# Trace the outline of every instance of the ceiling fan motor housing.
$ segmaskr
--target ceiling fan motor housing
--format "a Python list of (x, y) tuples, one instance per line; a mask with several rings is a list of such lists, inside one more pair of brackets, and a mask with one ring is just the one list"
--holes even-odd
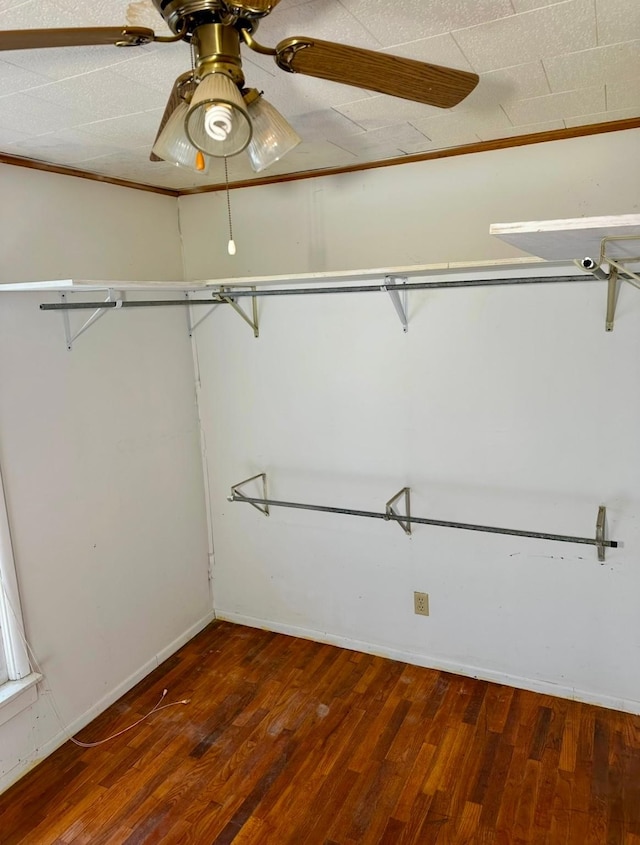
[(195, 75), (198, 80), (202, 80), (205, 76), (211, 73), (223, 73), (230, 77), (236, 85), (242, 86), (244, 82), (240, 51), (240, 37), (238, 31), (230, 26), (217, 23), (213, 24), (201, 24), (195, 31), (191, 42), (193, 46), (195, 57)]
[(227, 2), (223, 0), (153, 0), (154, 5), (169, 27), (176, 34), (184, 32), (186, 40), (190, 40), (193, 33), (198, 26), (209, 23), (222, 23), (252, 30), (256, 28), (258, 19), (268, 14), (277, 3), (266, 0), (248, 0), (248, 2)]

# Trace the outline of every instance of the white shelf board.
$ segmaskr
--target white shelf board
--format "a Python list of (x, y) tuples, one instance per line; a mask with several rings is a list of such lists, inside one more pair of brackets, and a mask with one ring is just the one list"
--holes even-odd
[(628, 258), (640, 256), (640, 214), (630, 214), (595, 217), (587, 217), (570, 219), (490, 224), (490, 234), (530, 254), (546, 260), (579, 260), (589, 257), (597, 261), (600, 255), (602, 239), (606, 237), (631, 236), (638, 240), (620, 241), (607, 245), (607, 253), (613, 258)]
[(387, 276), (394, 276), (446, 278), (467, 278), (493, 276), (531, 275), (536, 276), (575, 275), (576, 267), (565, 262), (547, 263), (542, 258), (525, 257), (521, 258), (504, 258), (487, 261), (450, 261), (437, 264), (412, 264), (400, 267), (377, 267), (360, 270), (330, 270), (313, 273), (293, 273), (265, 276), (232, 277), (225, 279), (205, 279), (194, 284), (207, 288), (226, 287), (259, 287), (263, 285), (305, 285), (337, 283), (380, 282)]
[(105, 292), (109, 290), (164, 291), (164, 292), (194, 290), (194, 283), (170, 282), (138, 282), (119, 280), (86, 280), (68, 279), (66, 280), (36, 281), (13, 283), (0, 283), (0, 292), (14, 292), (43, 291), (63, 292), (80, 291), (84, 292), (95, 291)]
[(110, 290), (164, 293), (206, 291), (222, 287), (247, 287), (295, 285), (305, 286), (367, 282), (377, 287), (386, 276), (439, 278), (473, 278), (523, 276), (559, 276), (576, 274), (576, 267), (571, 263), (561, 261), (547, 262), (536, 256), (485, 261), (444, 263), (336, 271), (240, 277), (174, 282), (74, 279), (0, 284), (0, 292), (50, 292), (71, 293), (106, 292)]

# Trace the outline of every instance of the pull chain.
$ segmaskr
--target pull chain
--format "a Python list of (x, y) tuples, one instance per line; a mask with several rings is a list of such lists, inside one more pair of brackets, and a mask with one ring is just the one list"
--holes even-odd
[(236, 255), (236, 246), (233, 238), (232, 223), (230, 197), (228, 171), (228, 161), (226, 155), (224, 159), (226, 192), (228, 219), (229, 231), (228, 251), (229, 255)]

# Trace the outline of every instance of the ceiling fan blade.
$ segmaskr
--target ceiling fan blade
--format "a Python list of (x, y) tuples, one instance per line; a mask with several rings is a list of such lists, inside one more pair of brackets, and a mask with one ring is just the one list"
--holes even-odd
[(4, 31), (0, 31), (0, 51), (4, 51), (56, 47), (101, 45), (136, 46), (152, 42), (155, 36), (153, 30), (141, 27), (124, 26), (126, 27), (65, 28), (55, 29), (35, 29)]
[[(174, 83), (165, 108), (154, 142), (154, 147), (167, 122), (187, 92), (192, 94), (195, 89), (196, 85), (193, 79), (193, 71), (188, 71), (177, 78)], [(153, 152), (150, 155), (150, 160), (155, 162), (163, 160)]]
[(472, 92), (480, 79), (477, 74), (359, 48), (303, 37), (287, 38), (276, 46), (275, 61), (282, 69), (382, 93), (442, 108), (450, 108), (456, 105)]

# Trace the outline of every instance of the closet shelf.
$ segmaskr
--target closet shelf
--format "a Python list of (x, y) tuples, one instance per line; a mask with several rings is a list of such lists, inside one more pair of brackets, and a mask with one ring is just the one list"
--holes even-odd
[[(440, 272), (425, 280), (416, 269), (410, 274), (383, 273), (376, 282), (373, 271), (361, 271), (361, 279), (368, 280), (363, 284), (326, 284), (342, 280), (341, 274), (327, 274), (323, 284), (319, 286), (319, 278), (314, 274), (314, 284), (308, 285), (306, 277), (300, 276), (300, 287), (284, 283), (277, 288), (260, 285), (215, 285), (208, 284), (187, 289), (181, 286), (153, 287), (154, 291), (179, 292), (181, 298), (129, 299), (125, 296), (130, 288), (113, 285), (107, 288), (107, 297), (103, 302), (87, 301), (70, 301), (67, 290), (59, 290), (60, 303), (41, 303), (40, 310), (62, 312), (67, 346), (71, 350), (73, 342), (107, 311), (134, 308), (182, 307), (187, 309), (187, 323), (189, 335), (220, 305), (230, 305), (253, 330), (254, 338), (259, 336), (257, 300), (262, 298), (287, 297), (295, 296), (308, 297), (323, 295), (353, 295), (383, 293), (389, 296), (405, 334), (409, 328), (408, 292), (465, 288), (522, 286), (548, 284), (572, 284), (598, 281), (594, 275), (573, 275), (553, 267), (537, 268), (535, 274), (530, 270), (519, 275), (504, 275), (505, 270), (497, 267), (494, 275), (471, 272), (466, 276), (459, 271), (446, 273)], [(77, 332), (72, 333), (69, 317), (71, 311), (92, 310), (92, 314)], [(192, 309), (197, 306), (208, 306), (208, 312), (194, 320)], [(252, 315), (248, 314), (241, 306), (242, 300), (251, 300)], [(354, 278), (354, 274), (349, 273), (347, 278)]]

